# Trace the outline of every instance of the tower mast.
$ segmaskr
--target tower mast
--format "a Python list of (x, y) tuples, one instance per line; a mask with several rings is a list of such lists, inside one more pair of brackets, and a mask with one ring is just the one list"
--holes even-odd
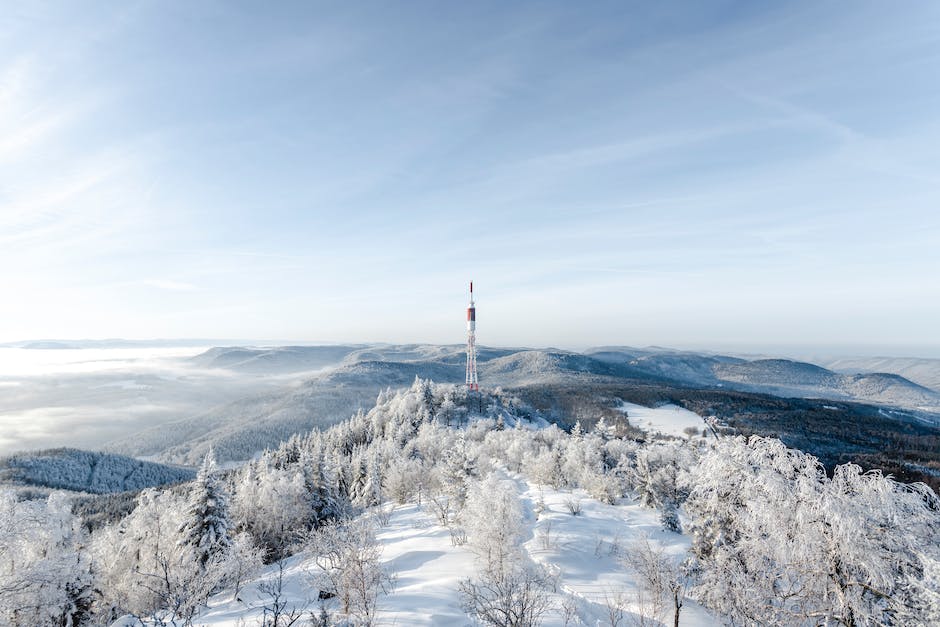
[(471, 280), (470, 285), (470, 300), (467, 312), (467, 352), (466, 375), (466, 384), (469, 390), (479, 390), (476, 361), (475, 332), (475, 306), (473, 298), (473, 284)]

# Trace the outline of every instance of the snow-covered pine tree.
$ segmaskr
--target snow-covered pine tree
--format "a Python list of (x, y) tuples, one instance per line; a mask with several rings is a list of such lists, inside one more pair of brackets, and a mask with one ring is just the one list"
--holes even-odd
[(369, 507), (380, 504), (382, 500), (382, 470), (384, 465), (380, 457), (376, 446), (372, 446), (364, 450), (362, 465), (362, 480), (356, 493), (352, 495), (353, 503), (358, 506)]
[(579, 439), (583, 436), (584, 432), (579, 419), (577, 420), (572, 428), (570, 433), (575, 439)]
[(457, 411), (456, 396), (453, 392), (453, 390), (448, 390), (443, 399), (435, 417), (438, 422), (449, 427), (455, 419)]
[(308, 445), (301, 450), (298, 462), (303, 477), (304, 487), (307, 493), (310, 512), (309, 528), (315, 528), (318, 524), (320, 513), (324, 506), (321, 494), (321, 489), (323, 481), (320, 472), (319, 448)]
[(191, 550), (196, 564), (203, 570), (212, 559), (221, 557), (231, 545), (230, 529), (227, 496), (219, 479), (214, 474), (216, 467), (213, 451), (209, 450), (191, 487), (189, 499), (184, 521), (179, 530), (179, 543), (181, 547)]
[(424, 380), (416, 379), (416, 383), (419, 387), (419, 391), (423, 405), (428, 411), (432, 415), (436, 412), (437, 406), (433, 391), (433, 382), (429, 380)]
[(319, 491), (319, 500), (321, 508), (318, 512), (320, 521), (329, 520), (344, 515), (348, 509), (348, 500), (343, 499), (339, 489), (338, 478), (339, 473), (335, 456), (324, 452), (319, 459), (319, 474), (320, 478)]
[(596, 434), (605, 442), (615, 437), (616, 437), (616, 429), (612, 426), (608, 425), (604, 417), (601, 416), (592, 429), (592, 433)]

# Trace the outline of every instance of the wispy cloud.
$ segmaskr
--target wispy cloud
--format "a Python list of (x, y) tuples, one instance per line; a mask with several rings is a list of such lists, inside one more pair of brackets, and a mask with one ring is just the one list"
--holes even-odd
[(808, 128), (822, 132), (836, 139), (847, 143), (864, 139), (864, 135), (857, 131), (825, 114), (820, 111), (778, 98), (752, 92), (729, 85), (729, 90), (736, 95), (770, 112), (779, 118), (778, 123), (796, 127)]
[(199, 288), (195, 285), (190, 283), (179, 281), (164, 279), (148, 279), (141, 282), (143, 285), (161, 290), (187, 292), (198, 291)]

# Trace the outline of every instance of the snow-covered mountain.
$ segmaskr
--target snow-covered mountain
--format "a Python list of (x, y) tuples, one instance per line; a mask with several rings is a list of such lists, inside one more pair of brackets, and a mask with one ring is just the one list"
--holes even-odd
[(606, 348), (587, 353), (603, 361), (625, 365), (645, 374), (658, 376), (696, 386), (723, 386), (741, 390), (767, 393), (782, 396), (860, 401), (940, 413), (940, 393), (911, 381), (899, 375), (881, 372), (859, 373), (838, 373), (814, 364), (786, 359), (761, 359), (749, 360), (729, 356), (673, 352), (639, 354), (629, 349), (622, 351)]
[(931, 389), (936, 392), (940, 392), (940, 359), (880, 357), (812, 357), (807, 360), (819, 364), (833, 371), (849, 374), (866, 373), (892, 373)]

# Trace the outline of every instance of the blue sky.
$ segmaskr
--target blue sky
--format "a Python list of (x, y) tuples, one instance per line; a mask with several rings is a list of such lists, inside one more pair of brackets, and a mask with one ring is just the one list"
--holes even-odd
[(1, 341), (48, 337), (228, 337), (362, 341), (462, 342), (466, 282), (475, 279), (481, 344), (577, 346), (616, 344), (749, 349), (819, 347), (851, 352), (940, 353), (940, 2), (441, 3), (154, 3), (24, 3), (7, 5), (0, 16), (0, 245)]

